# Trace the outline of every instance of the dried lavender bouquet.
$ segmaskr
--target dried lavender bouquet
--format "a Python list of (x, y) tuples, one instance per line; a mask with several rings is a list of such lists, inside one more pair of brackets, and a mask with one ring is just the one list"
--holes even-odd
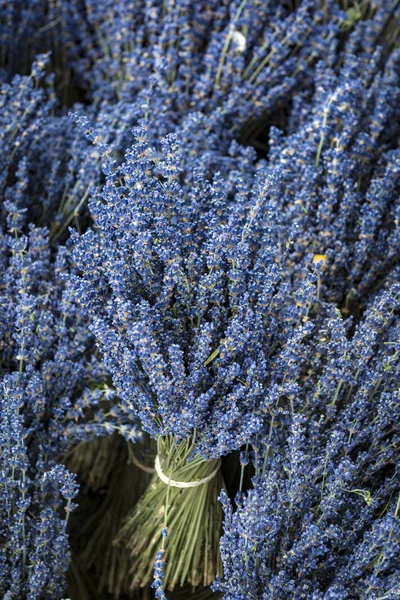
[(400, 524), (399, 429), (400, 420), (399, 381), (400, 298), (399, 269), (394, 269), (386, 286), (371, 303), (352, 334), (351, 319), (330, 319), (325, 338), (320, 338), (320, 351), (315, 354), (313, 367), (303, 386), (304, 409), (293, 413), (288, 435), (278, 439), (277, 430), (259, 441), (258, 455), (252, 454), (255, 470), (252, 489), (236, 498), (236, 511), (226, 495), (222, 496), (225, 514), (221, 550), (224, 566), (224, 578), (216, 582), (213, 589), (223, 591), (225, 600), (312, 598), (316, 600), (361, 598), (395, 600), (400, 594), (399, 545)]
[(140, 418), (143, 428), (158, 441), (157, 475), (118, 537), (137, 556), (132, 567), (132, 586), (143, 585), (150, 579), (152, 564), (158, 547), (154, 585), (158, 597), (163, 597), (165, 587), (173, 587), (176, 583), (209, 584), (219, 572), (220, 511), (217, 498), (223, 483), (218, 469), (220, 457), (251, 442), (275, 413), (296, 402), (297, 381), (305, 360), (301, 345), (309, 342), (313, 325), (309, 319), (318, 303), (315, 277), (311, 275), (291, 284), (286, 265), (284, 236), (274, 204), (279, 191), (279, 177), (259, 171), (250, 187), (238, 178), (234, 195), (229, 194), (218, 172), (209, 182), (197, 171), (190, 185), (181, 184), (179, 154), (175, 135), (165, 137), (158, 148), (149, 147), (144, 127), (135, 129), (136, 143), (127, 153), (125, 162), (119, 167), (109, 159), (105, 165), (106, 184), (103, 193), (89, 203), (94, 226), (83, 235), (73, 234), (73, 257), (82, 274), (72, 278), (78, 296), (91, 315), (94, 331), (126, 415), (129, 410), (133, 421)]

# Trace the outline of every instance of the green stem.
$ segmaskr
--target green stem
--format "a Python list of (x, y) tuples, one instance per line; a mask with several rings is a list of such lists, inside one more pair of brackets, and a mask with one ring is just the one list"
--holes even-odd
[(215, 89), (219, 87), (219, 83), (221, 78), (223, 68), (230, 43), (234, 29), (234, 26), (239, 18), (242, 12), (247, 0), (242, 0), (242, 1), (229, 28), (228, 34), (227, 34), (222, 52), (217, 71), (215, 82)]

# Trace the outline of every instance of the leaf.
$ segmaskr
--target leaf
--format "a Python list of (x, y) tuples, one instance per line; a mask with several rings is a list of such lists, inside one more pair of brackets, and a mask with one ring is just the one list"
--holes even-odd
[(214, 360), (219, 354), (220, 349), (218, 347), (206, 360), (204, 363), (204, 366), (206, 366)]

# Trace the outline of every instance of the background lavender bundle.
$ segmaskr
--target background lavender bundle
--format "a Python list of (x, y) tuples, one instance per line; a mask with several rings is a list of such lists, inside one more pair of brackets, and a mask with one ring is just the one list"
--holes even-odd
[(120, 98), (130, 99), (148, 88), (148, 78), (152, 74), (157, 100), (157, 112), (163, 114), (162, 127), (173, 121), (193, 107), (210, 116), (215, 110), (224, 118), (228, 127), (234, 123), (237, 128), (246, 119), (260, 111), (276, 106), (278, 98), (286, 103), (292, 91), (308, 74), (309, 65), (319, 56), (324, 57), (334, 47), (340, 24), (347, 18), (334, 2), (321, 3), (313, 1), (300, 2), (298, 7), (288, 7), (286, 3), (258, 2), (167, 3), (156, 2), (137, 3), (133, 6), (105, 2), (95, 5), (87, 3), (89, 23), (99, 37), (95, 42), (91, 88), (99, 97), (110, 97), (110, 93)]
[(263, 599), (308, 597), (313, 598), (397, 598), (400, 588), (398, 564), (399, 548), (398, 544), (400, 497), (398, 470), (399, 413), (400, 409), (398, 384), (399, 290), (397, 284), (379, 296), (351, 338), (346, 335), (346, 328), (340, 320), (331, 322), (320, 355), (304, 385), (306, 410), (293, 415), (291, 433), (286, 443), (279, 445), (276, 435), (271, 444), (266, 438), (261, 439), (257, 454), (253, 458), (256, 474), (253, 480), (254, 488), (245, 495), (238, 495), (235, 513), (225, 494), (221, 497), (225, 510), (225, 531), (220, 543), (224, 564), (224, 583), (218, 582), (214, 588), (224, 590), (226, 598), (241, 599), (258, 597)]
[[(73, 323), (79, 324), (79, 310), (67, 294), (62, 293), (58, 274), (63, 270), (62, 255), (56, 267), (51, 267), (45, 231), (32, 229), (28, 236), (3, 236), (0, 307), (2, 328), (1, 367), (1, 552), (0, 589), (6, 598), (38, 598), (59, 596), (65, 587), (64, 575), (68, 565), (68, 543), (65, 531), (66, 519), (56, 510), (64, 505), (70, 510), (72, 500), (77, 492), (77, 487), (71, 474), (57, 464), (66, 448), (73, 441), (66, 436), (65, 428), (69, 419), (73, 424), (89, 403), (98, 404), (99, 394), (84, 388), (101, 377), (101, 370), (94, 359), (86, 361), (85, 354), (91, 343), (91, 337), (80, 327), (74, 331)], [(18, 230), (14, 213), (13, 224), (15, 234)]]
[[(316, 90), (309, 102), (302, 96), (298, 99), (301, 110), (292, 112), (298, 119), (290, 126), (293, 131), (288, 137), (275, 129), (271, 136), (270, 164), (279, 169), (284, 179), (284, 193), (279, 201), (289, 221), (297, 221), (300, 234), (292, 248), (293, 270), (316, 253), (326, 257), (326, 266), (322, 289), (325, 298), (335, 301), (347, 315), (356, 302), (363, 303), (372, 289), (377, 289), (398, 260), (399, 234), (398, 223), (399, 201), (399, 53), (395, 50), (388, 59), (381, 47), (371, 55), (364, 52), (357, 57), (349, 52), (344, 55), (342, 67), (338, 73), (321, 65), (317, 70), (315, 80)], [(356, 48), (357, 35), (352, 40), (351, 51)]]
[[(87, 319), (65, 286), (63, 278), (68, 269), (65, 249), (60, 248), (56, 254), (50, 249), (47, 229), (25, 224), (28, 208), (17, 208), (19, 199), (17, 183), (12, 190), (15, 194), (5, 194), (16, 201), (6, 200), (3, 205), (4, 222), (1, 235), (0, 292), (0, 370), (1, 476), (0, 513), (1, 517), (0, 572), (0, 589), (5, 598), (52, 598), (61, 596), (65, 588), (65, 573), (69, 565), (69, 547), (66, 531), (69, 512), (74, 506), (73, 499), (77, 493), (77, 485), (73, 476), (60, 464), (66, 451), (80, 440), (107, 434), (123, 426), (120, 412), (117, 426), (99, 405), (102, 399), (109, 401), (103, 382), (106, 376), (100, 360), (94, 355), (93, 339), (87, 327)], [(136, 439), (136, 428), (131, 424), (122, 430), (128, 439)], [(65, 508), (67, 517), (59, 510)]]

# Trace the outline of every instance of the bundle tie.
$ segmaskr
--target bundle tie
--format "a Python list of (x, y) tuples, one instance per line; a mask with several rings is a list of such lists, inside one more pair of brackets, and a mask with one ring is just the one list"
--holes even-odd
[(152, 474), (155, 472), (155, 468), (146, 465), (139, 461), (139, 460), (131, 450), (130, 455), (130, 459), (132, 463), (133, 464), (137, 467), (143, 471), (147, 473)]
[(216, 469), (206, 477), (199, 480), (187, 481), (189, 482), (178, 481), (171, 479), (163, 473), (158, 454), (155, 460), (155, 470), (159, 478), (167, 485), (174, 487), (183, 489), (188, 488), (193, 488), (207, 483), (213, 479), (219, 471), (221, 463), (219, 459)]

